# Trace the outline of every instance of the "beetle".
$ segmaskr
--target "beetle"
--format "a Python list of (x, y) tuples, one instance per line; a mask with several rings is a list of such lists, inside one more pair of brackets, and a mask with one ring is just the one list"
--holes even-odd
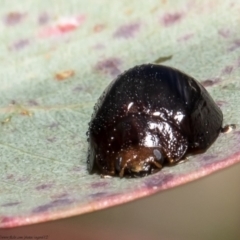
[(223, 115), (220, 109), (206, 90), (200, 83), (190, 76), (174, 68), (166, 66), (153, 64), (145, 64), (131, 68), (112, 81), (102, 94), (99, 99), (94, 108), (87, 135), (89, 143), (87, 165), (89, 173), (97, 171), (103, 175), (117, 176), (141, 177), (154, 173), (162, 169), (162, 167), (176, 164), (190, 154), (200, 153), (206, 151), (218, 136), (222, 128)]

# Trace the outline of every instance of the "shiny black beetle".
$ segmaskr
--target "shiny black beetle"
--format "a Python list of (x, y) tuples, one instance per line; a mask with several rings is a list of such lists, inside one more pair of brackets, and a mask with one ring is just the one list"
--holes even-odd
[(220, 109), (215, 103), (203, 86), (193, 78), (178, 70), (170, 67), (159, 65), (147, 64), (134, 67), (117, 77), (105, 90), (95, 106), (89, 126), (88, 137), (89, 135), (89, 150), (87, 163), (90, 174), (96, 170), (104, 175), (118, 175), (122, 177), (125, 175), (132, 177), (143, 176), (159, 171), (163, 166), (176, 164), (187, 155), (205, 151), (214, 142), (222, 128), (223, 115)]

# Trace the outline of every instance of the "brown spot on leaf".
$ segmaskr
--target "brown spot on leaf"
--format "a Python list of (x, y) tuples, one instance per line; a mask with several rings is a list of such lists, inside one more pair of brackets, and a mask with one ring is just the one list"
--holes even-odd
[(161, 63), (172, 59), (173, 56), (171, 55), (167, 56), (164, 56), (160, 57), (153, 62), (159, 64)]
[(17, 101), (16, 100), (12, 100), (11, 99), (10, 104), (15, 105), (17, 104)]
[(75, 75), (75, 74), (74, 70), (66, 70), (59, 72), (55, 74), (55, 79), (59, 81), (62, 81), (67, 79)]
[(132, 14), (133, 13), (133, 9), (126, 9), (125, 12), (126, 15), (128, 16)]
[(29, 117), (33, 115), (29, 110), (25, 109), (21, 109), (20, 112), (21, 115), (25, 116), (29, 116)]
[(93, 27), (93, 31), (97, 33), (102, 31), (107, 27), (103, 24), (97, 24)]

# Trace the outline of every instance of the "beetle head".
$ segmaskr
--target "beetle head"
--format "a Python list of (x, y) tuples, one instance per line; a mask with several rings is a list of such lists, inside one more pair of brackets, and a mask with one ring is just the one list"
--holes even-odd
[(132, 148), (127, 150), (121, 151), (116, 161), (116, 169), (119, 174), (120, 177), (123, 177), (125, 173), (127, 173), (131, 176), (138, 177), (142, 177), (148, 175), (153, 172), (158, 171), (162, 168), (164, 161), (164, 159), (160, 149), (155, 147), (151, 148), (147, 147), (139, 147), (135, 148)]

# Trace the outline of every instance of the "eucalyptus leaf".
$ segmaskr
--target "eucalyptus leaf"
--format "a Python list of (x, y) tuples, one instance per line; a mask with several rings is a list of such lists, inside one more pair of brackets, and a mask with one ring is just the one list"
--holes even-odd
[[(105, 0), (97, 1), (61, 0), (56, 1), (26, 0), (21, 2), (14, 0), (2, 0), (0, 11), (0, 119), (1, 123), (0, 146), (0, 227), (12, 227), (46, 221), (94, 211), (123, 203), (192, 181), (240, 161), (240, 151), (239, 147), (240, 137), (239, 125), (240, 119), (239, 105), (240, 101), (239, 89), (240, 63), (239, 1), (173, 1), (143, 1), (135, 0), (109, 1)], [(120, 73), (136, 65), (157, 61), (157, 59), (164, 64), (180, 69), (202, 82), (224, 113), (224, 124), (237, 124), (237, 128), (229, 133), (222, 134), (206, 153), (190, 157), (186, 162), (173, 167), (167, 167), (155, 174), (139, 179), (102, 179), (97, 174), (89, 175), (86, 169), (87, 146), (86, 133), (95, 102), (109, 83)]]

